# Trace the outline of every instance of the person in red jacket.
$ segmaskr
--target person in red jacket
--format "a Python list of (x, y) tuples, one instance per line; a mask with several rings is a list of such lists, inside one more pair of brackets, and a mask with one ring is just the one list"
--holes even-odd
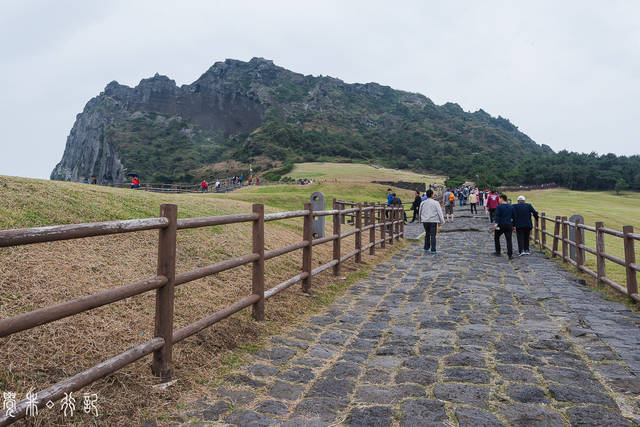
[(498, 207), (499, 201), (499, 194), (494, 190), (492, 190), (487, 197), (486, 205), (486, 209), (489, 211), (490, 216), (490, 220), (493, 224), (494, 221), (496, 209)]
[(203, 179), (203, 181), (201, 183), (201, 191), (203, 192), (207, 192), (208, 190), (208, 185), (207, 181)]

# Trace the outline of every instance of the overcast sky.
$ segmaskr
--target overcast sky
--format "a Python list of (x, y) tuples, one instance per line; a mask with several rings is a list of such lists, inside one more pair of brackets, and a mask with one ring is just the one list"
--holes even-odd
[(640, 1), (541, 1), (424, 1), (218, 1), (59, 1), (0, 0), (0, 174), (47, 178), (63, 153), (66, 140), (78, 112), (112, 80), (132, 86), (157, 72), (171, 77), (178, 85), (192, 83), (215, 62), (229, 58), (248, 60), (255, 56), (274, 60), (277, 65), (305, 74), (334, 76), (348, 82), (373, 82), (426, 95), (436, 103), (455, 102), (470, 112), (481, 108), (495, 116), (504, 116), (540, 144), (546, 144), (557, 150), (639, 155), (640, 93)]

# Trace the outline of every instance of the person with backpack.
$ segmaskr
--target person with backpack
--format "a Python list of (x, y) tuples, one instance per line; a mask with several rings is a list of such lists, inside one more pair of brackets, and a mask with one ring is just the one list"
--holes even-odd
[(454, 215), (453, 210), (455, 203), (455, 196), (452, 190), (450, 189), (443, 194), (443, 198), (445, 210), (445, 222), (454, 222)]
[(414, 200), (412, 204), (411, 208), (413, 211), (413, 217), (410, 223), (414, 223), (418, 214), (419, 209), (422, 202), (422, 199), (420, 195), (420, 192), (416, 190)]
[(426, 194), (427, 195), (427, 199), (421, 202), (419, 209), (419, 218), (425, 230), (425, 235), (424, 252), (427, 253), (436, 254), (436, 236), (438, 227), (444, 222), (444, 218), (440, 204), (433, 199), (433, 190), (429, 189)]
[(538, 220), (538, 212), (534, 209), (532, 205), (526, 202), (525, 196), (521, 195), (517, 197), (517, 204), (513, 205), (515, 217), (514, 222), (516, 229), (519, 256), (526, 255), (530, 255), (529, 246), (530, 237), (533, 226), (531, 219), (531, 214)]
[(496, 191), (492, 190), (487, 197), (486, 208), (488, 210), (490, 217), (490, 221), (493, 223), (495, 219), (495, 213), (498, 206), (500, 197)]
[(509, 260), (513, 259), (512, 234), (514, 228), (514, 221), (515, 215), (513, 206), (507, 201), (507, 196), (503, 194), (499, 196), (499, 204), (495, 211), (494, 232), (494, 237), (495, 249), (494, 256), (501, 256), (500, 237), (503, 233), (506, 239), (507, 249), (507, 253)]

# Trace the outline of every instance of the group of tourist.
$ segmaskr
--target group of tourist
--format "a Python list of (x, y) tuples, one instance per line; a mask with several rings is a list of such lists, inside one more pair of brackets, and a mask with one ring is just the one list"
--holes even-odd
[[(454, 207), (457, 201), (462, 206), (469, 204), (471, 213), (478, 214), (477, 205), (483, 206), (493, 225), (495, 250), (494, 255), (501, 256), (500, 236), (505, 235), (508, 259), (513, 259), (512, 232), (516, 231), (519, 256), (530, 255), (529, 242), (533, 224), (530, 216), (538, 218), (538, 214), (531, 204), (527, 203), (525, 196), (520, 195), (517, 200), (517, 204), (512, 205), (505, 194), (500, 194), (494, 190), (481, 191), (473, 186), (465, 185), (458, 188), (443, 189), (441, 202), (435, 201), (435, 193), (431, 186), (422, 196), (419, 191), (415, 191), (415, 196), (411, 208), (413, 212), (412, 224), (417, 218), (423, 225), (425, 232), (424, 253), (436, 254), (436, 240), (437, 230), (444, 222), (454, 222)], [(401, 204), (395, 194), (388, 188), (388, 195), (387, 204), (392, 205), (395, 199)]]

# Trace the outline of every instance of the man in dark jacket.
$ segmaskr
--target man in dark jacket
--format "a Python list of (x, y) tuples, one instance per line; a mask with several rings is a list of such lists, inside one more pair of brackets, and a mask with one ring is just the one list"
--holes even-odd
[(506, 194), (499, 195), (499, 204), (496, 209), (495, 213), (494, 230), (495, 251), (494, 255), (499, 256), (501, 255), (500, 241), (500, 236), (504, 233), (507, 243), (507, 254), (509, 259), (513, 259), (512, 236), (514, 216), (514, 209), (512, 205), (508, 203)]
[(529, 243), (531, 231), (533, 227), (531, 216), (532, 215), (538, 220), (538, 212), (533, 208), (531, 204), (525, 202), (526, 198), (522, 195), (519, 195), (517, 204), (513, 205), (514, 211), (514, 225), (516, 228), (519, 256), (530, 254), (529, 249)]
[(414, 223), (418, 214), (419, 209), (422, 202), (422, 199), (420, 195), (419, 191), (415, 191), (415, 197), (412, 205), (411, 208), (413, 211), (413, 217), (410, 223)]

